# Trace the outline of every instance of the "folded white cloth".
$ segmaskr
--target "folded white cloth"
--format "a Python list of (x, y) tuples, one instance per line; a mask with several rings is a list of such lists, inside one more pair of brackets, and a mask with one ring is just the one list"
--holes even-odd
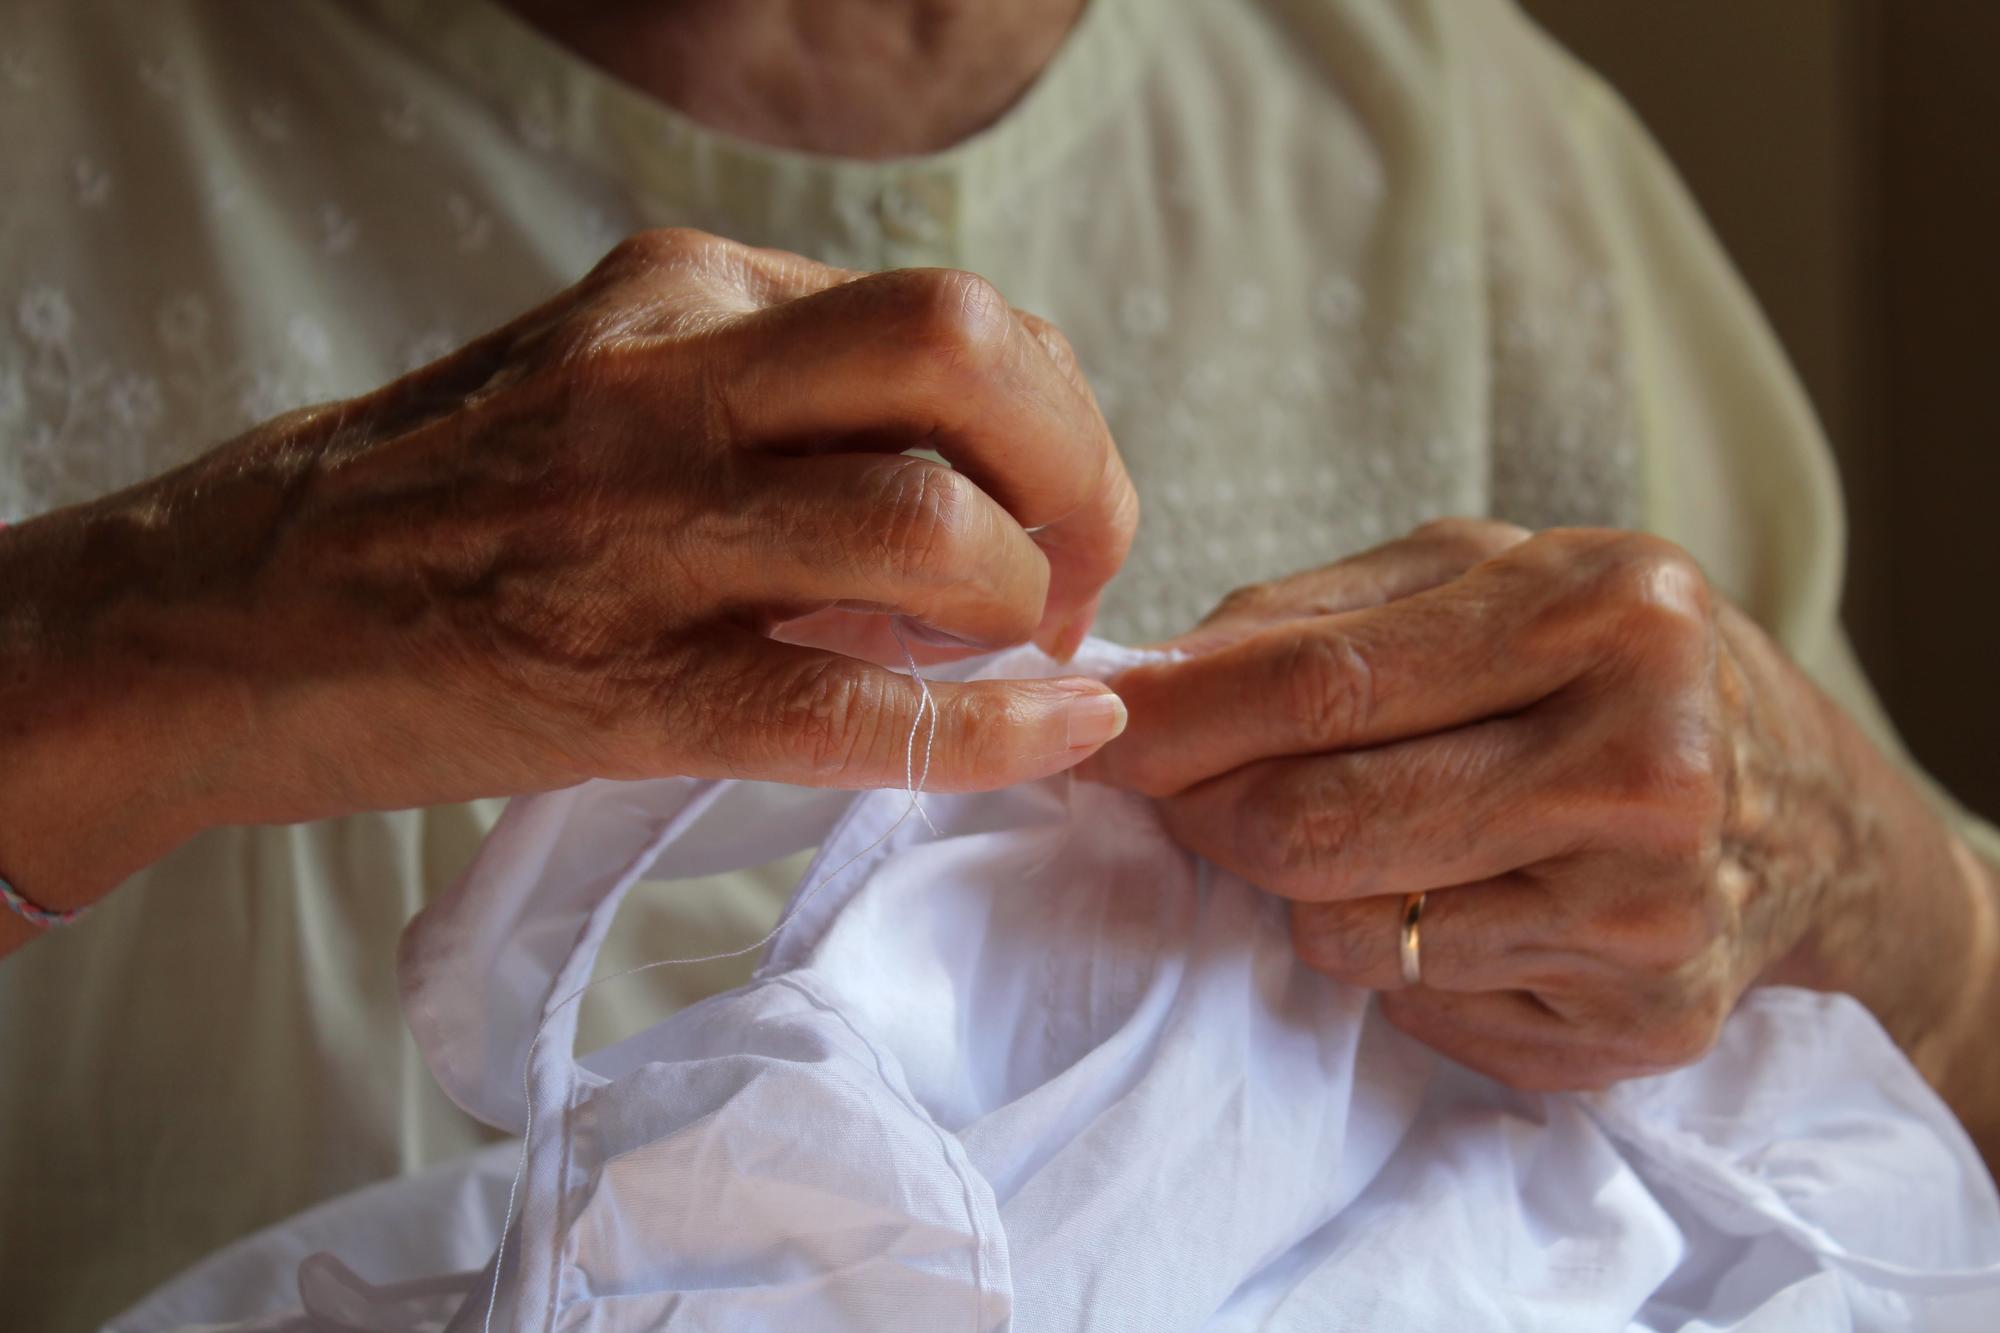
[[(1173, 846), (1145, 800), (1062, 777), (994, 794), (924, 797), (931, 829), (896, 791), (855, 795), (700, 782), (598, 783), (514, 803), (460, 885), (410, 927), (402, 955), (406, 1011), (432, 1069), (459, 1104), (499, 1127), (534, 1126), (500, 1271), (463, 1272), (498, 1232), (511, 1163), (483, 1153), (462, 1168), (364, 1190), (224, 1253), (112, 1325), (137, 1331), (200, 1318), (262, 1316), (264, 1329), (480, 1329), (497, 1284), (491, 1327), (514, 1330), (1216, 1330), (1990, 1329), (2000, 1325), (2000, 1199), (1965, 1134), (1863, 1009), (1851, 1000), (1784, 989), (1752, 993), (1698, 1065), (1587, 1097), (1519, 1094), (1441, 1059), (1387, 1026), (1368, 996), (1297, 965), (1280, 904)], [(808, 889), (753, 982), (580, 1060), (572, 1052), (577, 1003), (619, 899), (637, 882), (760, 862), (819, 842)], [(1055, 665), (1028, 649), (984, 663), (983, 675), (1048, 675)], [(272, 1273), (294, 1267), (304, 1312), (278, 1312)], [(1130, 654), (1093, 642), (1080, 669), (1109, 674)]]

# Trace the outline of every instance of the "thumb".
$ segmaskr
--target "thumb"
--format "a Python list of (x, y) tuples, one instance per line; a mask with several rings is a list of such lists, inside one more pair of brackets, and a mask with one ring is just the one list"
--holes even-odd
[[(709, 713), (708, 749), (729, 775), (821, 787), (901, 788), (916, 774), (927, 791), (985, 791), (1062, 772), (1084, 759), (1122, 731), (1127, 717), (1122, 701), (1103, 683), (1083, 677), (1020, 681), (924, 682), (863, 660), (798, 645), (755, 639), (755, 665), (737, 660), (750, 645), (740, 644), (705, 665), (712, 698), (742, 701), (740, 707)], [(927, 689), (936, 714), (920, 720)]]

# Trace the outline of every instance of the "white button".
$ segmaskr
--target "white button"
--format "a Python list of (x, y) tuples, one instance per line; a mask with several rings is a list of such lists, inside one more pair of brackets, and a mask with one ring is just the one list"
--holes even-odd
[(950, 202), (950, 192), (947, 184), (934, 178), (912, 177), (886, 187), (882, 192), (879, 204), (885, 231), (893, 238), (918, 244), (934, 243), (944, 232), (946, 215)]

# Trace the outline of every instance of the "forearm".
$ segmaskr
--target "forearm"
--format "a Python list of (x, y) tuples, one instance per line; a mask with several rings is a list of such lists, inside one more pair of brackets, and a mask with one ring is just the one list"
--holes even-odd
[[(253, 442), (138, 487), (0, 531), (0, 726), (6, 738), (0, 773), (0, 873), (43, 907), (69, 908), (87, 905), (203, 827), (248, 816), (247, 779), (238, 762), (261, 721), (238, 664), (253, 645), (259, 616), (258, 552), (271, 546), (305, 463), (298, 451)], [(0, 952), (39, 933), (9, 913)]]
[[(197, 830), (217, 824), (288, 822), (547, 790), (595, 777), (730, 776), (860, 787), (900, 780), (911, 708), (934, 709), (939, 789), (994, 789), (1068, 768), (1115, 733), (1124, 712), (1098, 681), (944, 681), (919, 695), (867, 653), (892, 612), (963, 645), (1077, 638), (1130, 543), (1138, 505), (1101, 416), (1054, 330), (1021, 316), (972, 275), (916, 270), (862, 277), (685, 231), (636, 236), (546, 305), (374, 394), (277, 419), (157, 482), (0, 535), (0, 871), (49, 908), (86, 903)], [(936, 449), (951, 467), (882, 451), (884, 439)], [(776, 626), (819, 620), (811, 646), (780, 639)]]
[(2000, 945), (2000, 868), (1976, 855), (1961, 839), (1955, 839), (1962, 876), (1973, 902), (1971, 964), (1956, 1015), (1942, 1027), (1931, 1043), (1919, 1042), (1915, 1058), (1970, 1131), (1991, 1171), (2000, 1177), (2000, 1034)]
[(1763, 852), (1753, 860), (1765, 874), (1790, 876), (1805, 884), (1797, 941), (1761, 979), (1849, 993), (1865, 1004), (1962, 1120), (1990, 1165), (2000, 1163), (2000, 1061), (1995, 1061), (1993, 1032), (2000, 1021), (2000, 872), (1974, 854), (1904, 766), (1882, 751), (1835, 702), (1819, 691), (1767, 641), (1734, 635), (1759, 701), (1765, 751), (1783, 757), (1764, 761)]
[(1863, 1001), (1957, 1114), (1991, 1168), (2000, 1169), (2000, 1060), (1996, 1060), (1996, 1025), (2000, 1025), (2000, 873), (1971, 850), (1905, 771), (1847, 723), (1850, 768), (1863, 774), (1859, 799), (1874, 813), (1877, 829), (1872, 873), (1857, 877), (1843, 897), (1823, 905), (1804, 960), (1820, 976), (1817, 984), (1847, 991)]

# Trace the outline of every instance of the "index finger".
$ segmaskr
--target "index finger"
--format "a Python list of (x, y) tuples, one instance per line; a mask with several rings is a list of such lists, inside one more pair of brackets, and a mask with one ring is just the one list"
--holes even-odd
[(1526, 708), (1569, 684), (1587, 664), (1574, 653), (1540, 651), (1530, 644), (1536, 606), (1514, 600), (1502, 611), (1481, 579), (1470, 577), (1397, 601), (1349, 612), (1282, 623), (1211, 652), (1130, 668), (1111, 682), (1131, 712), (1127, 734), (1091, 761), (1087, 776), (1155, 796), (1169, 795), (1257, 760), (1364, 748), (1435, 733)]
[(1107, 427), (1074, 364), (1052, 352), (1053, 330), (1024, 323), (991, 285), (970, 274), (941, 270), (905, 270), (859, 278), (735, 319), (712, 336), (713, 368), (710, 383), (733, 443), (743, 447), (774, 449), (930, 448), (962, 470), (1031, 534), (1050, 560), (1050, 584), (1043, 622), (1043, 645), (1063, 655), (1083, 636), (1097, 595), (1122, 564), (1136, 528), (1138, 501)]

